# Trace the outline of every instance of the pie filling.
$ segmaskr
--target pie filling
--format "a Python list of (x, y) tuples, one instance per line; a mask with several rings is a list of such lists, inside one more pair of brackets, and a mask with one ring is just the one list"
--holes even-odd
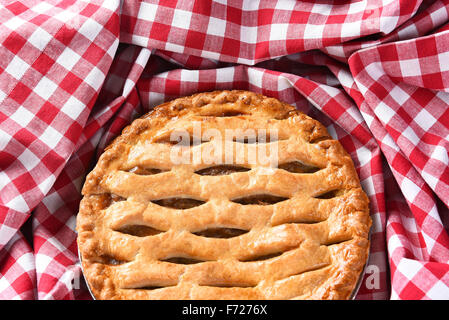
[(127, 171), (138, 175), (152, 175), (160, 173), (165, 171), (165, 170), (154, 168), (148, 168), (137, 166)]
[(216, 176), (227, 175), (238, 172), (246, 172), (251, 170), (250, 168), (240, 167), (241, 166), (227, 165), (220, 165), (211, 167), (199, 170), (195, 172), (197, 174), (207, 176)]
[(202, 231), (194, 232), (195, 235), (210, 238), (220, 238), (227, 239), (240, 236), (249, 232), (248, 230), (244, 230), (235, 228), (210, 228)]
[(156, 235), (165, 232), (148, 226), (142, 225), (129, 225), (131, 226), (126, 226), (115, 231), (117, 231), (126, 234), (139, 237), (144, 237)]
[(192, 258), (182, 257), (174, 257), (170, 258), (162, 260), (160, 261), (168, 262), (176, 264), (195, 264), (205, 262), (205, 260), (201, 260)]
[(278, 168), (281, 169), (288, 171), (292, 173), (314, 173), (322, 169), (319, 168), (311, 165), (309, 165), (305, 164), (299, 161), (294, 161), (285, 163), (279, 165)]
[(221, 111), (216, 113), (210, 114), (201, 114), (201, 116), (206, 117), (230, 117), (245, 116), (249, 114), (236, 110), (224, 110), (226, 111)]
[(246, 196), (232, 200), (232, 202), (238, 203), (242, 205), (264, 205), (262, 206), (276, 204), (276, 203), (288, 200), (290, 198), (281, 197), (273, 195), (267, 194), (258, 194), (256, 195)]
[(174, 197), (173, 198), (169, 198), (157, 200), (150, 201), (160, 206), (176, 209), (180, 209), (183, 210), (193, 208), (201, 205), (205, 203), (205, 201), (190, 198)]

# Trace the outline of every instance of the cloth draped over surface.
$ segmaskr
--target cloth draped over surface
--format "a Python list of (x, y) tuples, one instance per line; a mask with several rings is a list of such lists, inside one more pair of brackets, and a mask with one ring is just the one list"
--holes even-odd
[(130, 122), (164, 101), (199, 92), (221, 89), (246, 89), (285, 101), (324, 124), (332, 136), (340, 141), (353, 159), (363, 187), (370, 199), (372, 221), (370, 257), (357, 299), (443, 299), (449, 297), (449, 22), (449, 1), (378, 1), (364, 0), (353, 3), (261, 0), (257, 1), (193, 1), (67, 0), (59, 1), (5, 0), (0, 8), (0, 299), (90, 299), (83, 277), (77, 252), (75, 224), (84, 179), (103, 150)]

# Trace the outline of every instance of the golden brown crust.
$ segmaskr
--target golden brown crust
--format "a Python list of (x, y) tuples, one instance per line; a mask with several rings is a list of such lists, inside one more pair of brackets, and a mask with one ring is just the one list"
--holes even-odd
[[(78, 242), (85, 276), (95, 297), (99, 299), (348, 299), (354, 289), (368, 256), (369, 248), (368, 234), (371, 224), (367, 197), (361, 188), (352, 160), (339, 143), (331, 138), (323, 125), (280, 101), (250, 92), (233, 90), (202, 93), (164, 103), (130, 125), (105, 150), (93, 171), (88, 174), (82, 192), (84, 196), (77, 219)], [(199, 123), (201, 130), (214, 129), (224, 134), (225, 129), (264, 129), (272, 135), (268, 143), (233, 143), (249, 154), (269, 145), (276, 146), (280, 166), (267, 173), (268, 164), (244, 158), (232, 166), (224, 166), (223, 158), (213, 158), (218, 164), (210, 165), (202, 158), (195, 162), (174, 164), (169, 156), (174, 147), (169, 137), (175, 130), (186, 130), (194, 137), (195, 123)], [(186, 147), (190, 157), (197, 150), (205, 151), (207, 147), (219, 142), (213, 137)], [(279, 135), (273, 140), (274, 131)]]

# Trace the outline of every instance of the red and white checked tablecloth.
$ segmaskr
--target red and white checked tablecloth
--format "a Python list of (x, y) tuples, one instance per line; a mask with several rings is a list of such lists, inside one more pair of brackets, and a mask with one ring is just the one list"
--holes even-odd
[(0, 9), (0, 299), (84, 299), (90, 297), (83, 280), (77, 253), (75, 223), (83, 180), (102, 150), (131, 120), (164, 101), (198, 92), (219, 89), (247, 89), (286, 101), (325, 124), (333, 137), (338, 138), (354, 160), (364, 189), (370, 197), (373, 223), (371, 255), (357, 299), (449, 299), (449, 1), (385, 0), (336, 1), (329, 5), (327, 1), (221, 0), (208, 1), (54, 0), (1, 0)]

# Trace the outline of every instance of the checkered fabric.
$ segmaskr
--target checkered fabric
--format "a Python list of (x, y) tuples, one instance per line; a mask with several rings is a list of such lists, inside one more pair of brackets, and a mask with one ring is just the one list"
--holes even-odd
[(162, 102), (198, 92), (220, 89), (247, 89), (283, 100), (325, 124), (330, 134), (341, 142), (353, 159), (363, 187), (370, 199), (372, 226), (370, 256), (357, 299), (449, 299), (449, 1), (395, 0), (377, 1), (363, 0), (347, 4), (283, 0), (145, 1), (117, 0), (64, 0), (60, 1), (4, 0), (0, 8), (0, 299), (91, 299), (81, 272), (76, 241), (75, 223), (84, 179), (105, 147), (134, 119)]

